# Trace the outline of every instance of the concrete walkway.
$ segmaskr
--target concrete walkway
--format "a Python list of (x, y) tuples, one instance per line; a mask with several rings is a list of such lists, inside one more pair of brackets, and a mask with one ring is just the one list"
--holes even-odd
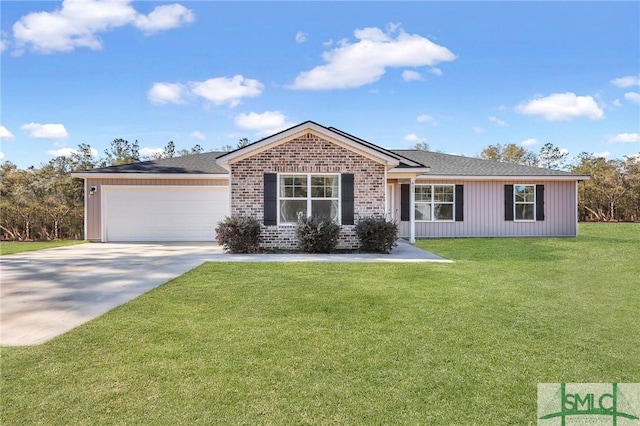
[(208, 261), (235, 262), (406, 262), (438, 262), (449, 263), (452, 261), (415, 247), (405, 240), (398, 240), (398, 245), (394, 248), (390, 254), (355, 253), (349, 254), (293, 254), (289, 253), (283, 254), (228, 254), (226, 253), (221, 256), (214, 256)]
[(235, 255), (223, 253), (222, 248), (213, 243), (181, 243), (85, 244), (4, 256), (0, 257), (0, 345), (15, 346), (40, 344), (74, 328), (208, 261), (225, 262), (448, 262), (449, 261), (414, 247), (405, 241), (400, 241), (398, 246), (389, 255), (361, 254), (311, 255), (303, 254), (281, 254)]

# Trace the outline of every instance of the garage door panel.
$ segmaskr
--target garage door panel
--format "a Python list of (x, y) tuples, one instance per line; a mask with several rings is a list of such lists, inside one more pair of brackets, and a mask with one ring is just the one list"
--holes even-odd
[(230, 213), (228, 187), (191, 187), (187, 186), (173, 187), (160, 186), (154, 187), (137, 186), (138, 187), (110, 187), (104, 188), (104, 215), (103, 240), (108, 241), (213, 241), (215, 237), (215, 225)]

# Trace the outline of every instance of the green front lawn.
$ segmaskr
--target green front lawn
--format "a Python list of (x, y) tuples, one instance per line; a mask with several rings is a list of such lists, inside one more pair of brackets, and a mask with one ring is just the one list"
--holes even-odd
[(3, 255), (13, 254), (31, 251), (53, 248), (74, 245), (87, 242), (84, 240), (59, 240), (55, 241), (29, 242), (18, 242), (0, 241), (0, 254)]
[(640, 291), (640, 225), (582, 225), (580, 238), (544, 239), (466, 239), (420, 241), (417, 245), (457, 261), (452, 264), (358, 264), (334, 263), (206, 264), (40, 347), (1, 348), (2, 425), (29, 424), (473, 424), (536, 424), (537, 383), (546, 382), (640, 382)]

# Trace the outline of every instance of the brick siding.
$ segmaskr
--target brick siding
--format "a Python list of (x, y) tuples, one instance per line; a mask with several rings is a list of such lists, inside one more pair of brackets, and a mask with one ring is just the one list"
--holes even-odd
[[(385, 215), (385, 166), (366, 157), (310, 133), (303, 135), (272, 148), (231, 164), (231, 215), (250, 216), (263, 223), (263, 205), (264, 173), (354, 173), (354, 210), (356, 222), (358, 218), (374, 215)], [(298, 245), (294, 225), (262, 226), (263, 248), (295, 249)], [(338, 248), (357, 248), (358, 242), (353, 226), (342, 226)]]

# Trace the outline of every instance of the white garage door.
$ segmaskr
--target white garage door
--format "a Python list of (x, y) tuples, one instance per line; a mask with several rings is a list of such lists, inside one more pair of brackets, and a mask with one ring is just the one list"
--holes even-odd
[(215, 228), (218, 222), (230, 214), (229, 188), (208, 186), (102, 186), (102, 212), (103, 226), (102, 231), (103, 241), (215, 241)]

